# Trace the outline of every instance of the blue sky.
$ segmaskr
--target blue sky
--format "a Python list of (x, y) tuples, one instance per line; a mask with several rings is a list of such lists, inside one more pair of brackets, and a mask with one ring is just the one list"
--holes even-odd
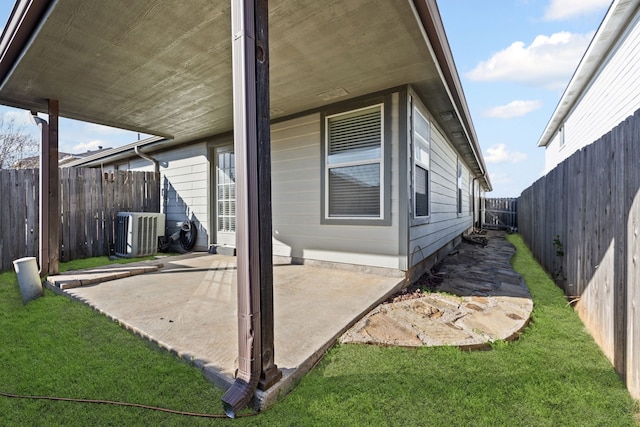
[(609, 0), (439, 0), (438, 5), (489, 172), (494, 189), (490, 197), (516, 197), (544, 173), (544, 148), (537, 148), (537, 143), (564, 90), (610, 5)]
[[(515, 197), (542, 175), (544, 167), (544, 149), (537, 147), (537, 142), (562, 93), (610, 5), (611, 0), (438, 0), (439, 8), (469, 106), (494, 189), (491, 197)], [(98, 146), (115, 147), (137, 140), (139, 134), (97, 125), (60, 119), (60, 150), (73, 153), (96, 149)], [(29, 123), (28, 112), (0, 106), (0, 112), (4, 117), (13, 116), (28, 131), (38, 136), (37, 128)], [(12, 1), (2, 0), (0, 4), (0, 22), (5, 23), (13, 5)]]

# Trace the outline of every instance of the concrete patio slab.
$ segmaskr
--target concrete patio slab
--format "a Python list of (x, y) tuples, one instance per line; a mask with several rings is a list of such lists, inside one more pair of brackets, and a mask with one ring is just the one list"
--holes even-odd
[[(122, 266), (114, 267), (113, 276), (109, 276), (109, 270), (70, 273), (49, 278), (49, 286), (86, 303), (116, 321), (129, 330), (194, 363), (208, 379), (225, 389), (233, 383), (238, 351), (236, 301), (236, 257), (220, 255), (196, 254), (162, 259), (163, 267), (147, 274), (120, 278)], [(274, 269), (275, 362), (283, 372), (282, 380), (265, 392), (259, 390), (253, 404), (258, 409), (266, 407), (292, 388), (298, 379), (309, 370), (349, 327), (382, 301), (402, 288), (403, 278), (343, 270), (287, 264), (275, 264)], [(82, 277), (101, 282), (83, 287)], [(70, 283), (75, 285), (60, 291), (57, 285)], [(139, 272), (136, 265), (128, 267)]]

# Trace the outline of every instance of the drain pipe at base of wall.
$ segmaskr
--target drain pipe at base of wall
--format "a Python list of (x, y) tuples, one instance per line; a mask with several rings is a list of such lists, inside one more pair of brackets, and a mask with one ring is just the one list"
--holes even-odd
[(138, 146), (135, 146), (134, 149), (135, 154), (144, 159), (150, 162), (154, 165), (154, 171), (157, 176), (159, 176), (160, 172), (159, 161), (148, 155), (140, 151)]

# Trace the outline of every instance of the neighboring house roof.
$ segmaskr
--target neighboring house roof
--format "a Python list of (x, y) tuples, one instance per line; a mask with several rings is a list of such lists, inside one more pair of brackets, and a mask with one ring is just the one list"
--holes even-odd
[[(36, 169), (40, 167), (40, 156), (32, 156), (30, 157), (24, 158), (17, 161), (10, 167), (13, 169)], [(69, 153), (59, 152), (58, 154), (59, 164), (66, 163), (70, 159), (74, 159), (73, 155)]]
[[(105, 148), (100, 147), (96, 150), (92, 150), (82, 153), (72, 153), (58, 152), (58, 158), (59, 160), (58, 165), (63, 167), (78, 160), (88, 157), (98, 156), (104, 153), (113, 150), (109, 147)], [(12, 168), (17, 169), (21, 169), (40, 168), (40, 156), (33, 156), (19, 160), (12, 165)]]
[[(151, 9), (147, 3), (127, 0), (65, 0), (32, 2), (24, 0), (16, 4), (0, 43), (0, 103), (34, 111), (47, 112), (47, 99), (58, 99), (60, 116), (112, 126), (164, 137), (164, 147), (232, 131), (232, 74), (230, 1), (216, 2), (205, 0), (159, 3)], [(487, 189), (491, 187), (477, 137), (435, 0), (352, 0), (341, 2), (320, 2), (316, 0), (278, 0), (269, 4), (270, 103), (274, 120), (320, 108), (332, 102), (355, 98), (402, 85), (411, 84), (465, 161)]]
[(545, 147), (551, 142), (569, 114), (571, 112), (604, 64), (612, 48), (627, 29), (640, 5), (640, 0), (614, 0), (603, 20), (563, 94), (556, 108), (538, 142), (538, 147)]
[(126, 159), (135, 156), (135, 148), (139, 149), (153, 147), (153, 148), (164, 147), (163, 143), (167, 143), (170, 141), (165, 138), (152, 136), (148, 138), (130, 143), (123, 146), (109, 149), (78, 159), (76, 159), (64, 165), (64, 167), (93, 167), (100, 166), (107, 163), (116, 163), (117, 161)]

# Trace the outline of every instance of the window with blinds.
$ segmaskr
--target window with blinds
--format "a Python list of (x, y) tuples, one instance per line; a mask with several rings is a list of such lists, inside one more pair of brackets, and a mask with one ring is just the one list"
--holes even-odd
[(376, 106), (327, 117), (326, 122), (326, 178), (327, 182), (326, 215), (330, 218), (382, 218), (382, 206), (383, 142), (383, 105)]
[(419, 218), (424, 218), (428, 217), (430, 213), (429, 192), (430, 152), (430, 134), (429, 123), (425, 117), (414, 106), (413, 113), (413, 134), (414, 156), (413, 184), (414, 190), (414, 217)]

